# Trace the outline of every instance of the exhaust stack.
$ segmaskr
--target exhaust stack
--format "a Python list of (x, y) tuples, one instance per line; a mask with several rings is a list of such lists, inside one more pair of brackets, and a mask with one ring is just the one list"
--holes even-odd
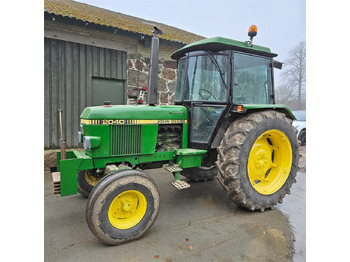
[(153, 105), (157, 104), (158, 82), (158, 63), (159, 45), (159, 41), (158, 34), (163, 34), (163, 32), (156, 27), (154, 27), (155, 31), (153, 31), (152, 43), (151, 44), (150, 67), (148, 81), (148, 101), (149, 105)]

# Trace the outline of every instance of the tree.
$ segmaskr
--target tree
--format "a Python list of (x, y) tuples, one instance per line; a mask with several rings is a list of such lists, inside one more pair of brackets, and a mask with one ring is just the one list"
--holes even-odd
[(285, 61), (286, 67), (283, 71), (282, 76), (284, 89), (288, 90), (289, 94), (285, 94), (291, 96), (290, 90), (294, 90), (296, 94), (297, 100), (298, 101), (297, 105), (297, 109), (302, 109), (302, 105), (306, 100), (306, 92), (305, 88), (306, 84), (306, 42), (300, 42), (297, 46), (290, 50), (288, 59)]

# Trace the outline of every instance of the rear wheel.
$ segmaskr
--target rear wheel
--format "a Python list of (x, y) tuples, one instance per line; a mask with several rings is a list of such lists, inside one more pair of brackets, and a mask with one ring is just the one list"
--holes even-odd
[(281, 113), (273, 111), (256, 112), (231, 124), (224, 136), (218, 149), (218, 159), (216, 163), (218, 170), (218, 178), (229, 197), (239, 205), (247, 208), (251, 210), (259, 210), (263, 211), (268, 208), (272, 208), (279, 202), (281, 203), (286, 194), (290, 192), (290, 188), (295, 181), (299, 157), (299, 149), (297, 140), (291, 120)]
[(197, 182), (208, 181), (213, 180), (213, 178), (217, 175), (217, 171), (215, 166), (210, 166), (212, 167), (196, 167), (184, 169), (182, 172), (182, 175), (191, 180)]
[(89, 197), (87, 205), (86, 217), (90, 229), (99, 240), (109, 245), (116, 245), (133, 240), (141, 238), (153, 224), (159, 212), (159, 192), (153, 180), (149, 175), (137, 170), (121, 170), (107, 176), (93, 188)]

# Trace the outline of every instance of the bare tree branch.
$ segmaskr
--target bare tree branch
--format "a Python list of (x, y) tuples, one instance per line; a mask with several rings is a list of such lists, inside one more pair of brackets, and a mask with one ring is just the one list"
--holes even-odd
[[(294, 89), (293, 95), (295, 92), (297, 97), (298, 103), (298, 109), (301, 109), (302, 102), (306, 101), (305, 100), (306, 90), (305, 88), (306, 84), (306, 42), (300, 42), (297, 46), (290, 50), (288, 59), (285, 62), (286, 68), (282, 74), (283, 84), (278, 92), (286, 92), (286, 95), (280, 95), (281, 99), (288, 94), (290, 94), (290, 88)], [(288, 88), (286, 91), (286, 85)]]

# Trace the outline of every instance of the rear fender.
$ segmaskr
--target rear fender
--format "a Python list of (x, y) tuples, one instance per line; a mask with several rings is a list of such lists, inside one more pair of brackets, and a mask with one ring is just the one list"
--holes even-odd
[(270, 104), (247, 104), (242, 106), (244, 106), (244, 111), (240, 113), (238, 112), (231, 111), (229, 117), (224, 119), (221, 123), (217, 133), (216, 134), (211, 145), (211, 149), (217, 148), (220, 144), (224, 134), (232, 122), (236, 120), (246, 116), (252, 113), (260, 111), (272, 110), (280, 112), (285, 114), (288, 119), (294, 120), (296, 119), (294, 115), (287, 106), (276, 104), (278, 105)]

